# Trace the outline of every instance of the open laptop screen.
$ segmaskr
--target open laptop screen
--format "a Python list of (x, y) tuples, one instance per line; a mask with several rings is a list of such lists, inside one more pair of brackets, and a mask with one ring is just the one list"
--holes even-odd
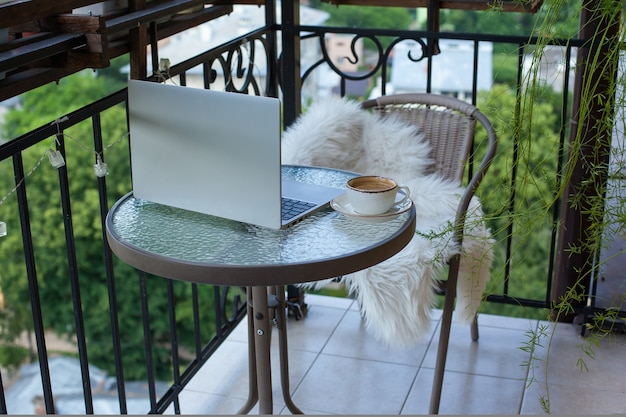
[(130, 80), (128, 87), (133, 190), (135, 197), (180, 208), (274, 228), (280, 228), (281, 183), (280, 164), (280, 101), (275, 98), (252, 96), (142, 81)]

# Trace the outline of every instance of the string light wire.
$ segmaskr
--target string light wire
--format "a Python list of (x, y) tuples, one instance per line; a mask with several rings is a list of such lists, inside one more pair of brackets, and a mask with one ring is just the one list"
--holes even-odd
[[(96, 176), (102, 177), (108, 174), (108, 165), (103, 162), (103, 153), (110, 148), (116, 145), (129, 136), (129, 132), (127, 132), (115, 141), (109, 144), (99, 152), (83, 144), (77, 139), (65, 133), (61, 133), (60, 123), (69, 120), (67, 116), (53, 121), (50, 125), (56, 125), (57, 131), (50, 145), (36, 163), (20, 180), (13, 188), (0, 199), (0, 206), (13, 194), (19, 189), (28, 177), (30, 177), (40, 166), (43, 160), (47, 157), (54, 168), (58, 169), (66, 164), (60, 152), (55, 149), (55, 146), (60, 146), (60, 137), (69, 139), (80, 148), (88, 152), (93, 152), (96, 156), (96, 163), (93, 168)], [(0, 237), (7, 235), (5, 222), (0, 221)]]

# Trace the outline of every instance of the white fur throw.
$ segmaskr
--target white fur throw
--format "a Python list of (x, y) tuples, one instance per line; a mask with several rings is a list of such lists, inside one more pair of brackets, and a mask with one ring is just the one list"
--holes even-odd
[[(407, 247), (391, 258), (375, 266), (343, 277), (343, 282), (357, 299), (367, 326), (373, 330), (377, 338), (395, 346), (411, 346), (420, 340), (430, 327), (431, 312), (436, 300), (434, 289), (435, 281), (446, 267), (448, 259), (460, 250), (451, 242), (452, 232), (451, 227), (463, 188), (434, 174), (425, 175), (426, 168), (431, 164), (430, 146), (414, 126), (393, 117), (381, 117), (361, 109), (359, 102), (335, 98), (314, 103), (283, 135), (282, 150), (282, 163), (287, 164), (322, 166), (348, 170), (360, 173), (388, 176), (409, 187), (417, 215), (416, 234)], [(474, 198), (468, 213), (457, 288), (456, 321), (470, 323), (476, 313), (488, 280), (491, 265), (493, 240), (483, 221), (480, 203)], [(319, 288), (329, 281), (301, 284), (311, 288)]]

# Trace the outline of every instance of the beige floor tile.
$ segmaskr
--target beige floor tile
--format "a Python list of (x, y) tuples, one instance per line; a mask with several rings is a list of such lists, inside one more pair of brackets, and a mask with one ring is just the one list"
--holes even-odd
[[(528, 362), (529, 355), (520, 349), (523, 345), (527, 338), (524, 331), (520, 330), (481, 326), (479, 340), (475, 342), (471, 340), (469, 326), (453, 324), (450, 336), (446, 365), (446, 370), (471, 374), (478, 374), (515, 379), (525, 379), (527, 367), (523, 365)], [(429, 368), (434, 368), (439, 335), (438, 329), (433, 342), (430, 346), (422, 366)]]
[[(185, 390), (180, 394), (180, 413), (183, 415), (215, 415), (236, 414), (245, 402), (245, 400), (233, 397), (217, 395)], [(164, 414), (175, 414), (174, 407), (172, 404)]]
[(537, 320), (531, 319), (500, 316), (489, 314), (479, 314), (478, 318), (479, 328), (479, 333), (481, 328), (485, 326), (492, 327), (496, 327), (508, 329), (514, 329), (524, 331), (528, 331), (536, 328), (537, 324)]
[[(451, 372), (447, 372), (444, 377), (444, 382), (440, 404), (440, 414), (480, 415), (501, 414), (519, 414), (521, 399), (524, 389), (524, 381), (511, 379)], [(401, 414), (428, 414), (434, 374), (434, 370), (422, 368), (411, 390), (406, 403)]]
[(351, 298), (336, 297), (324, 296), (313, 294), (305, 293), (305, 303), (312, 306), (316, 306), (333, 308), (337, 309), (346, 310), (350, 308), (354, 304), (354, 300)]
[(214, 354), (211, 358), (198, 372), (187, 385), (187, 390), (203, 393), (224, 396), (231, 396), (243, 399), (247, 398), (248, 351), (248, 347), (247, 343), (238, 342), (226, 340)]
[(349, 414), (399, 414), (406, 397), (407, 392), (417, 372), (417, 367), (415, 367), (326, 355), (321, 355), (313, 365), (294, 395), (294, 401), (303, 409), (312, 410), (316, 413)]
[[(335, 329), (345, 314), (351, 303), (346, 303), (340, 302), (345, 308), (328, 307), (323, 305), (312, 304), (308, 313), (304, 319), (296, 320), (292, 317), (287, 317), (287, 325), (288, 345), (290, 349), (310, 351), (311, 352), (320, 352)], [(248, 338), (248, 326), (247, 319), (244, 319), (231, 334), (228, 338), (229, 341), (235, 341), (247, 344)], [(272, 329), (272, 347), (278, 347), (278, 330), (274, 326)], [(324, 298), (334, 300), (332, 297), (321, 297)], [(327, 304), (331, 302), (326, 301)]]
[(598, 389), (590, 385), (581, 384), (574, 387), (570, 384), (551, 384), (546, 392), (544, 383), (534, 382), (525, 391), (521, 414), (547, 414), (541, 404), (541, 399), (549, 398), (549, 411), (556, 415), (606, 415), (611, 414), (624, 415), (626, 411), (626, 392), (620, 392)]
[(424, 341), (412, 347), (406, 348), (389, 346), (384, 342), (376, 339), (372, 330), (368, 330), (360, 314), (356, 311), (349, 311), (339, 325), (336, 332), (332, 335), (322, 353), (327, 354), (401, 364), (412, 366), (419, 366), (423, 360), (425, 354), (437, 323), (432, 323), (432, 330), (424, 337)]
[(556, 336), (562, 336), (575, 337), (581, 338), (581, 325), (574, 324), (570, 323), (557, 323), (545, 321), (541, 320), (543, 321), (538, 321), (538, 326), (542, 328), (544, 333), (552, 333)]
[[(229, 397), (244, 400), (248, 398), (249, 387), (247, 343), (225, 341), (215, 353), (213, 357), (194, 377), (187, 386), (187, 390), (196, 392)], [(317, 354), (305, 351), (289, 350), (289, 386), (292, 394), (312, 364)], [(279, 353), (277, 346), (273, 346), (271, 353), (273, 394), (274, 404), (285, 405), (281, 388)]]
[[(311, 310), (305, 319), (297, 321), (292, 318), (288, 321), (290, 384), (295, 404), (307, 414), (428, 414), (439, 323), (433, 327), (433, 339), (410, 349), (395, 349), (375, 340), (371, 332), (366, 331), (357, 308), (352, 300), (306, 295)], [(487, 315), (479, 317), (480, 338), (477, 343), (471, 342), (468, 326), (453, 325), (441, 404), (441, 414), (519, 414), (545, 414), (538, 400), (544, 392), (542, 383), (546, 338), (536, 352), (539, 360), (532, 362), (536, 380), (526, 389), (527, 362), (530, 355), (521, 349), (530, 339), (529, 329), (553, 324), (531, 320)], [(583, 354), (580, 345), (586, 341), (579, 336), (580, 326), (559, 323), (555, 328), (549, 363), (550, 396), (553, 413), (578, 415), (622, 413), (626, 410), (626, 334), (601, 341), (600, 348), (594, 348), (595, 359), (585, 358), (589, 371), (581, 373), (575, 362)], [(186, 414), (231, 414), (239, 410), (245, 401), (248, 392), (247, 333), (245, 320), (194, 378), (181, 395), (181, 413)], [(273, 329), (272, 362), (274, 413), (288, 414), (280, 388), (278, 360), (277, 330)], [(434, 310), (434, 317), (440, 318), (441, 310)]]
[[(575, 386), (585, 386), (603, 390), (626, 392), (626, 335), (614, 335), (599, 339), (583, 338), (576, 335), (572, 336), (567, 330), (567, 325), (557, 326), (557, 330), (551, 340), (549, 335), (542, 342), (543, 346), (537, 347), (536, 358), (533, 362), (531, 372), (537, 380), (543, 382), (547, 380), (550, 384), (555, 384)], [(626, 394), (624, 394), (624, 411), (626, 411)]]
[[(312, 352), (320, 352), (323, 348), (341, 320), (346, 313), (346, 309), (340, 309), (315, 305), (311, 305), (305, 318), (300, 320), (289, 318), (287, 322), (288, 345), (290, 349), (301, 350)], [(274, 336), (278, 333), (274, 331)], [(275, 336), (274, 340), (277, 340)]]
[(237, 326), (228, 337), (227, 340), (236, 342), (247, 343), (247, 318), (244, 318)]

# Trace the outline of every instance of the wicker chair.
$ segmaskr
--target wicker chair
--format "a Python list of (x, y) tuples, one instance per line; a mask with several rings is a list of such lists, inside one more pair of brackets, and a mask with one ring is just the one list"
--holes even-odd
[[(462, 244), (466, 214), (470, 203), (496, 152), (497, 138), (491, 123), (475, 106), (455, 98), (433, 94), (400, 94), (383, 96), (363, 103), (363, 109), (371, 109), (381, 114), (391, 114), (400, 115), (418, 126), (431, 145), (435, 162), (432, 170), (447, 178), (463, 183), (465, 170), (472, 148), (476, 123), (480, 123), (488, 134), (488, 148), (482, 161), (467, 183), (466, 190), (461, 199), (456, 213), (454, 235), (458, 245)], [(430, 414), (437, 414), (439, 410), (452, 317), (456, 293), (456, 287), (459, 270), (460, 254), (447, 261), (449, 265), (447, 281), (443, 281), (440, 286), (445, 295), (430, 407)], [(475, 316), (471, 328), (471, 337), (475, 342), (478, 338), (478, 328), (477, 319)]]

